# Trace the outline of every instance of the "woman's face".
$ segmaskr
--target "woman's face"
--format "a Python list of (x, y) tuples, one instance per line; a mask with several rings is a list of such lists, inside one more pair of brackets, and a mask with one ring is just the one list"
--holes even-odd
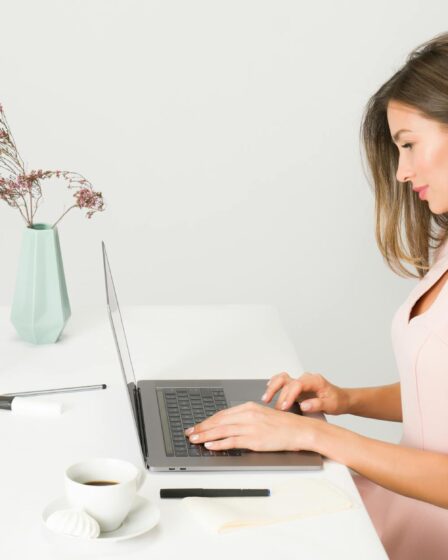
[[(414, 108), (396, 101), (390, 101), (387, 110), (387, 117), (392, 140), (397, 145), (399, 152), (399, 161), (396, 176), (398, 181), (403, 182), (409, 181), (413, 189), (424, 186), (429, 186), (419, 195), (423, 204), (427, 202), (431, 211), (435, 214), (440, 214), (448, 212), (448, 131), (444, 130), (440, 123), (426, 118)], [(399, 138), (394, 138), (402, 128), (409, 130), (400, 134)]]

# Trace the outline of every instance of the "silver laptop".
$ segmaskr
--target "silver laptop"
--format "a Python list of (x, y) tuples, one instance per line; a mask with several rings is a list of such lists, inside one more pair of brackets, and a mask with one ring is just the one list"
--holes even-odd
[[(125, 383), (137, 431), (144, 463), (148, 469), (156, 471), (265, 470), (300, 470), (321, 469), (323, 464), (322, 455), (311, 451), (289, 452), (257, 452), (241, 449), (234, 449), (226, 451), (209, 451), (202, 445), (191, 444), (184, 434), (185, 429), (196, 424), (220, 410), (247, 401), (258, 401), (265, 390), (267, 379), (203, 380), (142, 380), (136, 381), (114, 284), (104, 242), (102, 244), (106, 291), (109, 316)], [(296, 404), (293, 412), (300, 414), (300, 407)]]

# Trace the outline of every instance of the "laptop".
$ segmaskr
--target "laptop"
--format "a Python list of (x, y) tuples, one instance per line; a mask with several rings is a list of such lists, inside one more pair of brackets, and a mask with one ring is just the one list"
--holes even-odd
[[(136, 380), (105, 245), (103, 241), (102, 247), (108, 312), (124, 380), (129, 398), (144, 463), (147, 469), (157, 471), (269, 470), (315, 470), (323, 468), (322, 455), (311, 451), (287, 452), (258, 452), (242, 449), (233, 449), (226, 451), (209, 451), (202, 445), (191, 444), (184, 434), (184, 430), (225, 408), (249, 401), (258, 401), (265, 390), (267, 379), (195, 380)], [(301, 414), (300, 408), (296, 403), (294, 413)], [(268, 405), (259, 402), (265, 406), (274, 406), (275, 400)]]

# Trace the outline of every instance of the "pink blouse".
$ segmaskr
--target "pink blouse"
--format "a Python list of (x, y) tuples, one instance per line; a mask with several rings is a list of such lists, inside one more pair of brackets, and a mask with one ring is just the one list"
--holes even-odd
[[(400, 443), (404, 446), (448, 454), (448, 282), (446, 282), (429, 309), (409, 321), (411, 310), (420, 297), (439, 279), (448, 268), (448, 242), (445, 242), (435, 256), (434, 262), (427, 274), (419, 281), (406, 300), (397, 310), (392, 320), (391, 331), (392, 342), (400, 378), (403, 419), (403, 436)], [(373, 523), (391, 560), (448, 560), (448, 510), (431, 504), (396, 494), (355, 473), (353, 477)]]

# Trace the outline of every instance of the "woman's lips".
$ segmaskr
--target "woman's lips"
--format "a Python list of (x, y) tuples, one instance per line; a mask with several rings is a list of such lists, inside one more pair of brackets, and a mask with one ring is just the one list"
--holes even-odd
[(420, 200), (426, 200), (426, 192), (428, 188), (428, 186), (421, 188), (420, 190), (419, 188), (418, 192)]
[(418, 193), (420, 200), (426, 200), (426, 192), (429, 186), (430, 185), (424, 185), (421, 187), (415, 187), (411, 190), (413, 190)]

